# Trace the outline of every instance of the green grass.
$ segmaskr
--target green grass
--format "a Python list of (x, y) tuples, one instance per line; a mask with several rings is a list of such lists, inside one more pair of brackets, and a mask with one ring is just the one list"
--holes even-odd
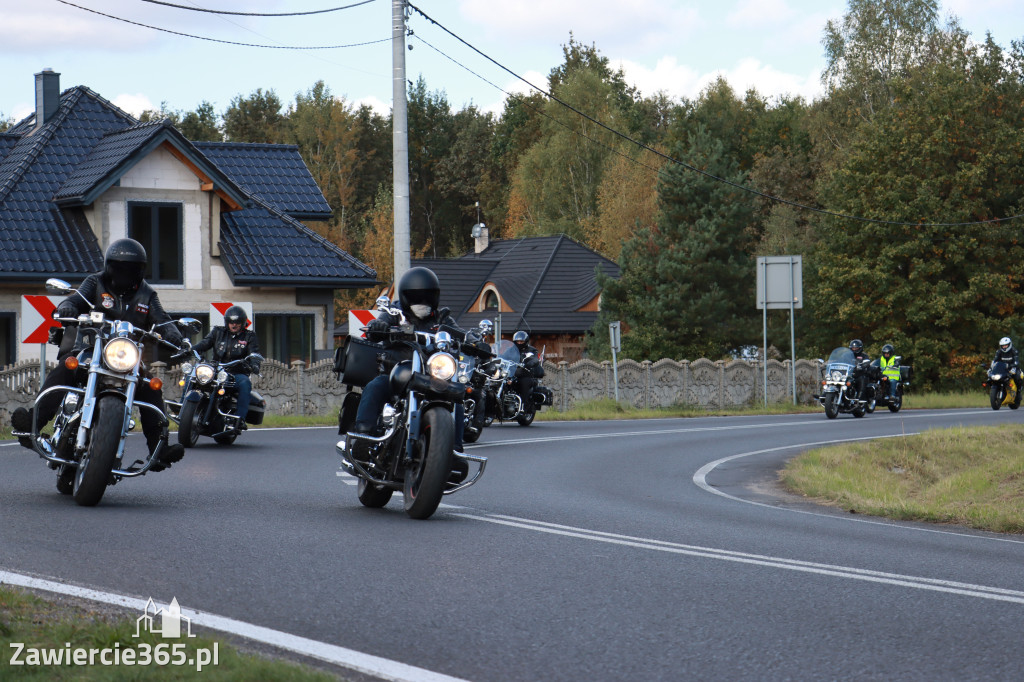
[(783, 485), (793, 491), (823, 503), (856, 512), (898, 519), (953, 524), (1003, 533), (1024, 533), (1024, 425), (1011, 424), (988, 427), (960, 427), (930, 430), (919, 435), (848, 444), (807, 452), (791, 460), (779, 476)]
[[(58, 603), (17, 588), (0, 586), (0, 679), (37, 680), (44, 681), (73, 680), (77, 682), (135, 680), (255, 680), (279, 682), (327, 682), (338, 678), (305, 666), (243, 653), (221, 640), (205, 637), (174, 639), (164, 639), (146, 632), (135, 638), (136, 616), (122, 616), (81, 605)], [(62, 650), (115, 648), (122, 654), (127, 648), (140, 652), (143, 644), (149, 644), (151, 655), (157, 645), (183, 643), (185, 660), (196, 658), (198, 649), (212, 650), (216, 643), (219, 663), (207, 665), (198, 673), (195, 665), (73, 665), (10, 665), (16, 650), (11, 643), (25, 644), (19, 660), (27, 661), (28, 648)], [(173, 654), (179, 661), (178, 650)]]

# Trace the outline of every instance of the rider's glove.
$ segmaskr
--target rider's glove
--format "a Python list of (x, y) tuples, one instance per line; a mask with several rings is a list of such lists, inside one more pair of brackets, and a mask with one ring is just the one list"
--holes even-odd
[(379, 334), (387, 331), (388, 325), (385, 321), (378, 319), (374, 319), (367, 324), (367, 334)]
[(78, 308), (72, 303), (64, 300), (56, 309), (55, 316), (61, 318), (73, 318), (78, 316)]

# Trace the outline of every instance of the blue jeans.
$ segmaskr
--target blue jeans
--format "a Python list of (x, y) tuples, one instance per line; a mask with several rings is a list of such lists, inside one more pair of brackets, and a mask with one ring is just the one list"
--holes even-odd
[[(390, 396), (389, 377), (385, 375), (379, 375), (370, 381), (363, 390), (356, 416), (356, 422), (360, 423), (376, 425), (385, 404)], [(455, 422), (454, 444), (457, 449), (461, 449), (463, 444), (464, 422), (464, 407), (461, 402), (455, 404), (454, 418)]]
[(245, 374), (234, 374), (234, 379), (238, 388), (237, 411), (240, 421), (244, 421), (249, 409), (252, 389), (250, 377)]

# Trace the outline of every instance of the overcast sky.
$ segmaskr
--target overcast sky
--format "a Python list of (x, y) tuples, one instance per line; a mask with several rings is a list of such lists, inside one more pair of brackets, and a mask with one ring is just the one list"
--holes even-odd
[[(222, 114), (235, 96), (272, 88), (285, 104), (323, 79), (334, 94), (352, 103), (368, 103), (385, 113), (390, 109), (392, 87), (391, 0), (379, 0), (341, 11), (296, 17), (223, 16), (174, 8), (143, 0), (66, 0), (77, 5), (142, 24), (223, 41), (282, 46), (365, 45), (322, 50), (273, 49), (225, 44), (176, 35), (98, 15), (56, 0), (0, 0), (0, 117), (22, 118), (34, 109), (34, 74), (47, 66), (61, 74), (61, 89), (84, 84), (134, 115), (165, 102), (170, 109), (191, 110), (206, 99)], [(550, 70), (562, 63), (562, 47), (572, 34), (578, 42), (595, 45), (646, 96), (662, 90), (674, 99), (695, 96), (720, 73), (740, 92), (752, 87), (769, 97), (795, 93), (812, 99), (821, 93), (820, 76), (824, 61), (821, 39), (826, 20), (842, 17), (847, 0), (413, 0), (426, 14), (503, 66), (542, 87)], [(499, 113), (506, 92), (529, 88), (413, 11), (409, 24), (415, 34), (406, 53), (408, 79), (422, 75), (431, 91), (443, 90), (455, 110), (470, 104)], [(1003, 48), (1024, 37), (1024, 0), (943, 0), (942, 15), (953, 13), (979, 42), (989, 30)], [(298, 12), (352, 5), (361, 0), (160, 0), (189, 7), (250, 12)], [(433, 45), (452, 59), (444, 58), (421, 41)]]

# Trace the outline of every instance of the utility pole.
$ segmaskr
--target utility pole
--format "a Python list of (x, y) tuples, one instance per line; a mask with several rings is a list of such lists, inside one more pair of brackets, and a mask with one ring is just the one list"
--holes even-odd
[(395, 284), (410, 267), (410, 202), (408, 145), (407, 81), (405, 59), (406, 14), (407, 0), (392, 0), (393, 96), (393, 194), (394, 234), (394, 280)]

